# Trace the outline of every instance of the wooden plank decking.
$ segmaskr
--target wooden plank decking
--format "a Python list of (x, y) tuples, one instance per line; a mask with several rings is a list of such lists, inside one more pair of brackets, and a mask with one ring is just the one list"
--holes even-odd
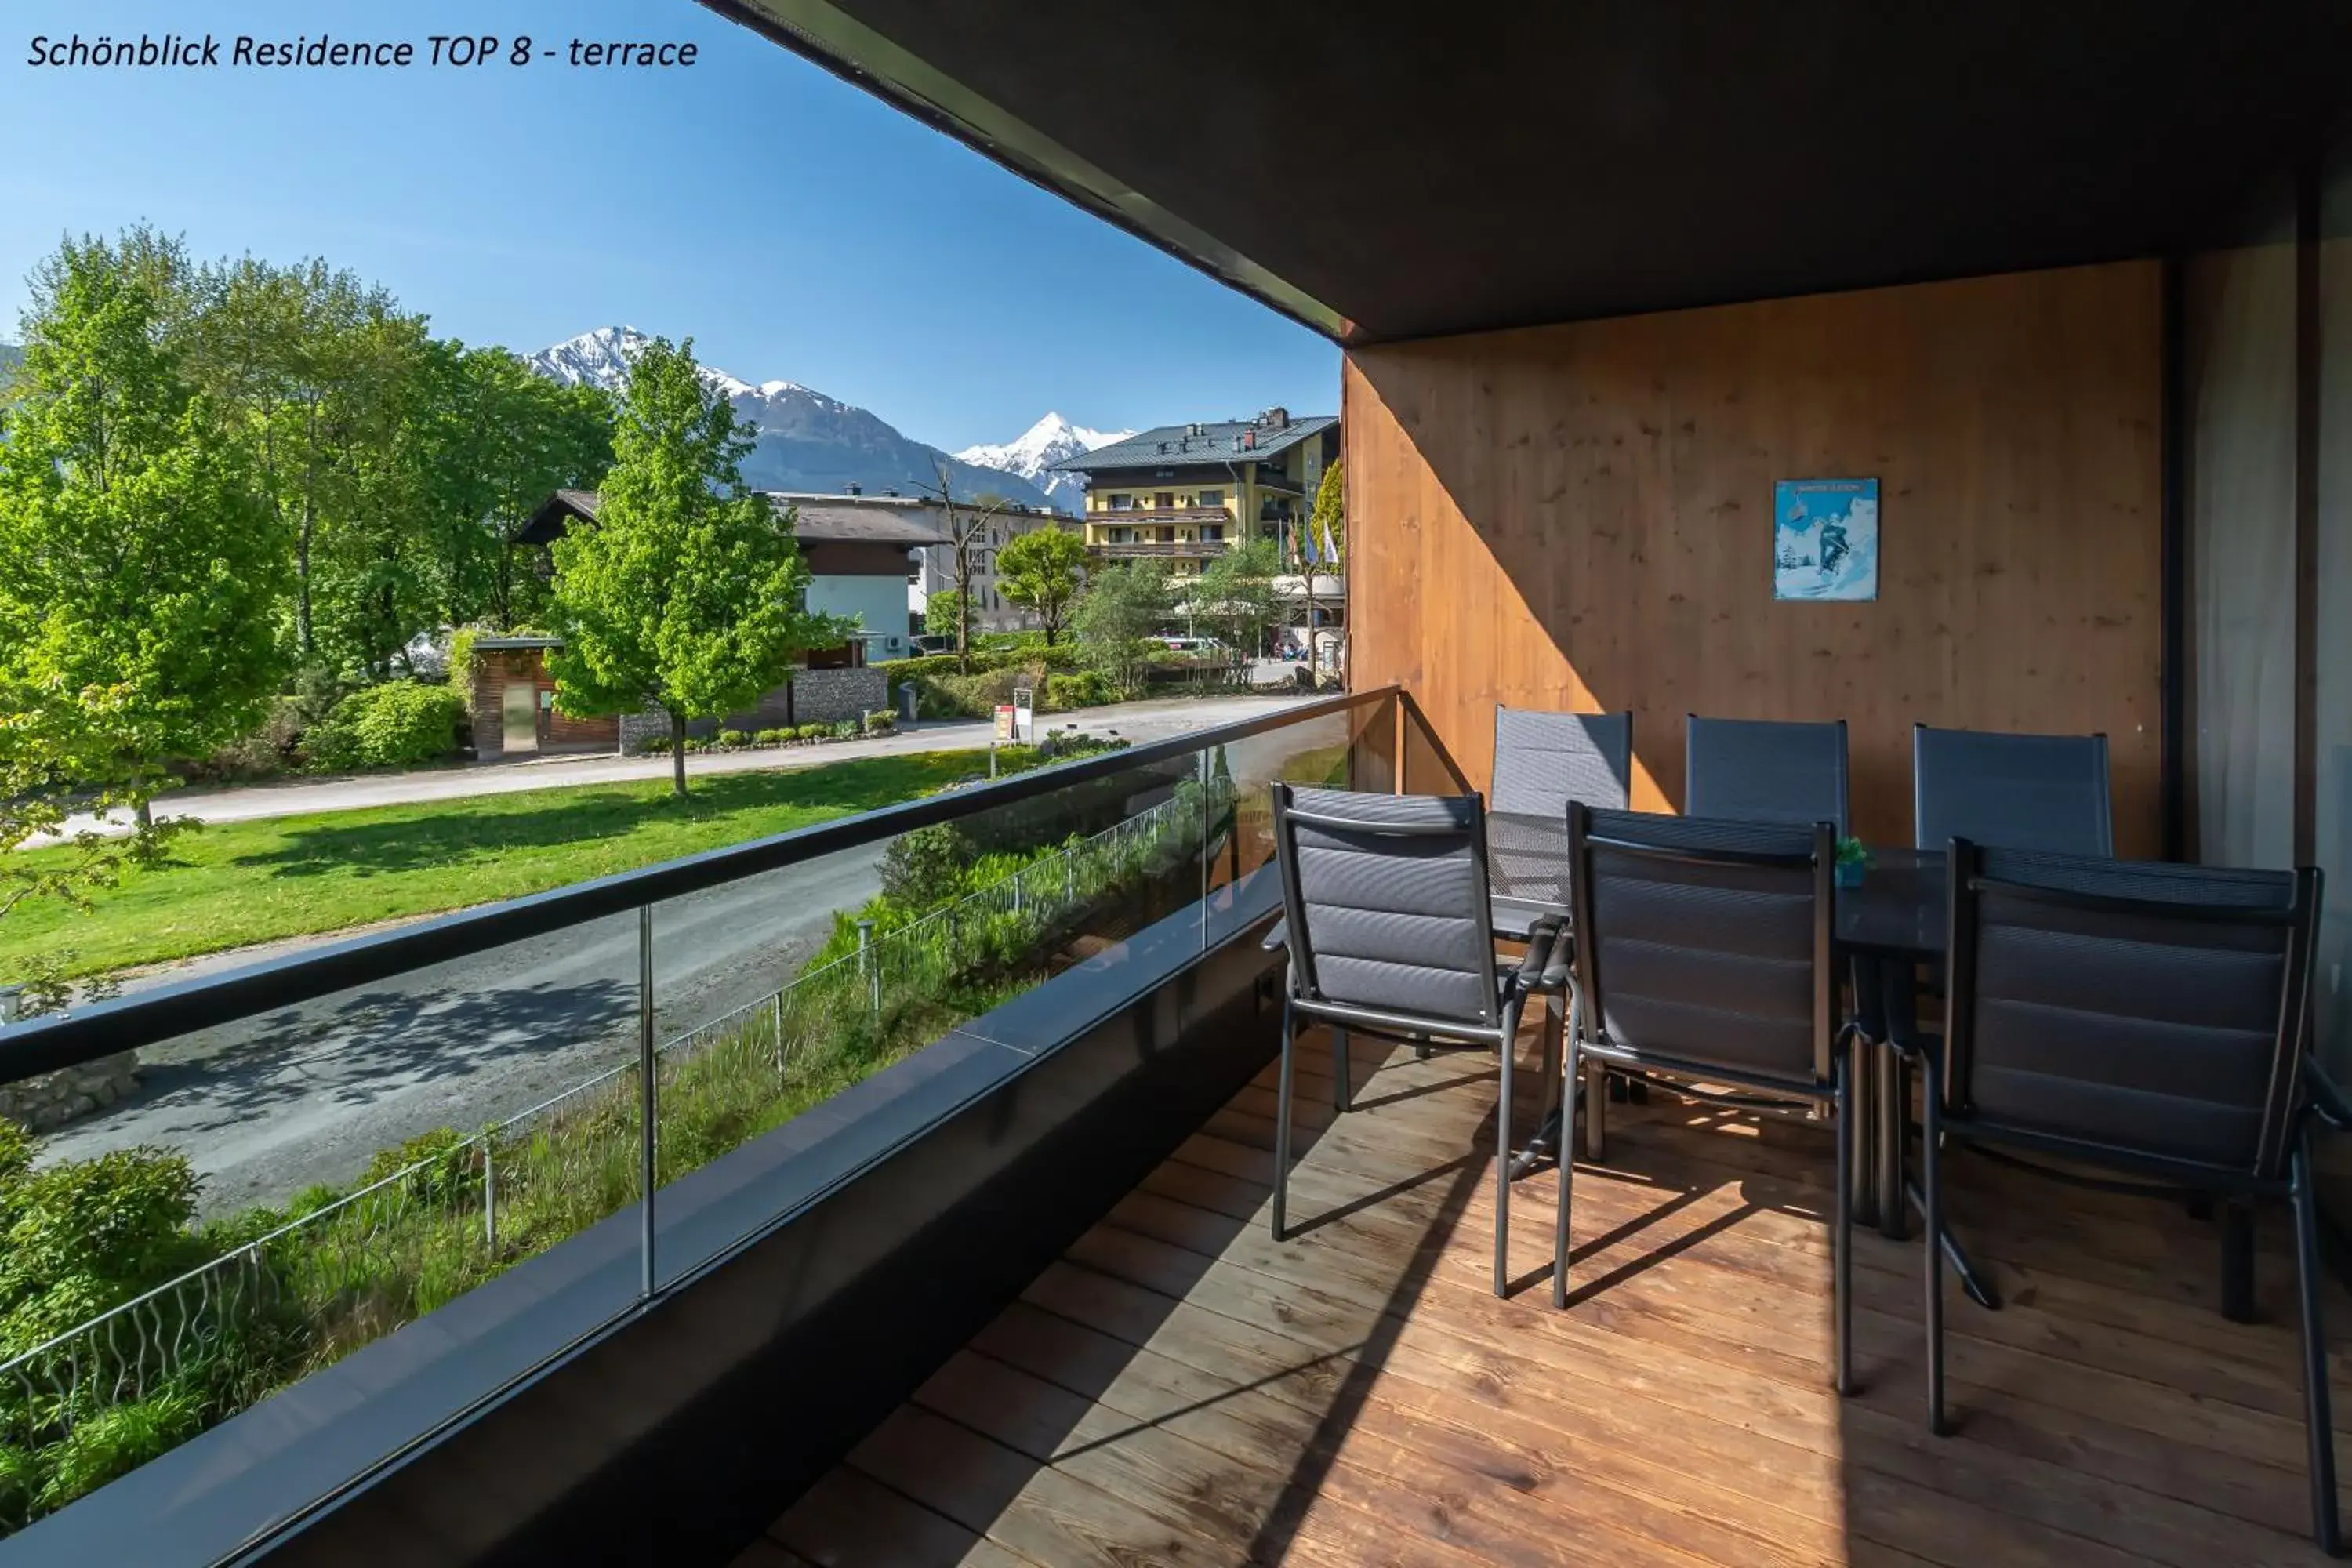
[[(1231, 1102), (744, 1554), (750, 1565), (1106, 1564), (1888, 1563), (2084, 1565), (2320, 1563), (2307, 1528), (2290, 1265), (2280, 1215), (2264, 1215), (2261, 1325), (2231, 1325), (2217, 1313), (2217, 1229), (2171, 1206), (2063, 1188), (1964, 1157), (1955, 1217), (2009, 1298), (1997, 1314), (1949, 1294), (1951, 1437), (1931, 1438), (1922, 1425), (1917, 1246), (1856, 1233), (1857, 1398), (1841, 1401), (1828, 1387), (1827, 1135), (1667, 1102), (1614, 1108), (1607, 1162), (1579, 1167), (1571, 1307), (1549, 1307), (1550, 1172), (1519, 1183), (1513, 1203), (1514, 1297), (1490, 1295), (1492, 1067), (1473, 1054), (1358, 1062), (1359, 1110), (1333, 1122), (1328, 1053), (1305, 1048), (1293, 1223), (1312, 1227), (1277, 1246), (1265, 1229), (1274, 1105), (1272, 1069)], [(2339, 1335), (2352, 1309), (2331, 1291)]]

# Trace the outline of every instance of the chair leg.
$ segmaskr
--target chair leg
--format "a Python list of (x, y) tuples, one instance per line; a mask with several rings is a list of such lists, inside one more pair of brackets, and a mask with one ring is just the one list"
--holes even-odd
[(1290, 1001), (1286, 992), (1278, 1080), (1272, 1222), (1272, 1236), (1276, 1242), (1286, 1239), (1286, 1211), (1287, 1173), (1290, 1161), (1294, 1053), (1294, 1018)]
[(1928, 1426), (1938, 1436), (1948, 1432), (1944, 1411), (1944, 1341), (1941, 1283), (1943, 1250), (1939, 1241), (1943, 1234), (1940, 1132), (1940, 1096), (1931, 1081), (1923, 1096), (1922, 1178), (1925, 1238), (1921, 1250), (1924, 1258)]
[(1833, 1215), (1834, 1385), (1841, 1396), (1853, 1394), (1852, 1349), (1852, 1295), (1851, 1279), (1855, 1097), (1853, 1080), (1853, 1045), (1833, 1061), (1834, 1082), (1835, 1196)]
[(2300, 1302), (2301, 1340), (2314, 1535), (2322, 1551), (2334, 1557), (2342, 1553), (2332, 1422), (2332, 1405), (2322, 1312), (2323, 1273), (2317, 1241), (2316, 1198), (2313, 1187), (2307, 1131), (2299, 1142), (2292, 1160), (2292, 1190)]
[(1505, 1009), (1500, 1049), (1496, 1139), (1496, 1229), (1493, 1285), (1496, 1297), (1502, 1298), (1507, 1293), (1507, 1251), (1510, 1170), (1514, 1152), (1510, 1135), (1516, 1028), (1518, 1014), (1516, 1005)]
[(1571, 1213), (1574, 1140), (1577, 1113), (1577, 1084), (1580, 1063), (1576, 1034), (1572, 1024), (1566, 1035), (1561, 1078), (1561, 1102), (1560, 1154), (1558, 1163), (1559, 1190), (1557, 1199), (1553, 1305), (1563, 1310), (1567, 1304), (1568, 1275), (1572, 1249)]
[(2221, 1214), (2221, 1312), (2231, 1322), (2251, 1323), (2256, 1321), (2255, 1279), (2254, 1214), (2251, 1203), (2242, 1199), (2226, 1200)]
[(1546, 996), (1543, 1020), (1541, 1065), (1540, 1070), (1543, 1098), (1538, 1119), (1538, 1131), (1550, 1117), (1556, 1108), (1565, 1103), (1559, 1069), (1560, 1064), (1564, 1011), (1560, 994), (1556, 992)]
[(1585, 1133), (1586, 1158), (1597, 1163), (1605, 1158), (1605, 1121), (1608, 1094), (1606, 1071), (1599, 1062), (1585, 1065), (1583, 1071), (1586, 1105)]
[(1352, 1076), (1347, 1030), (1335, 1026), (1330, 1031), (1333, 1047), (1334, 1104), (1336, 1112), (1345, 1113), (1350, 1110), (1352, 1096)]

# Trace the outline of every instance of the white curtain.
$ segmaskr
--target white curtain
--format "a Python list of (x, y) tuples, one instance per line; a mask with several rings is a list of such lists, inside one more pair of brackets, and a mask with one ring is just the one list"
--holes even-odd
[(2208, 864), (2281, 868), (2293, 864), (2294, 678), (2294, 248), (2286, 239), (2193, 257), (2185, 273), (2192, 672), (2193, 787), (2198, 858)]

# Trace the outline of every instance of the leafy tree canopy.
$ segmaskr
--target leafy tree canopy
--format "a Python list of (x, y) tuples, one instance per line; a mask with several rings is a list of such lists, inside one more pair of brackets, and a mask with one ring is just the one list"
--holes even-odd
[(686, 794), (683, 740), (688, 719), (719, 716), (748, 705), (787, 677), (799, 653), (841, 641), (854, 629), (835, 617), (811, 614), (803, 607), (810, 574), (793, 537), (793, 521), (744, 486), (739, 468), (757, 432), (739, 423), (726, 396), (702, 381), (688, 340), (677, 347), (656, 338), (636, 357), (614, 435), (614, 465), (602, 486), (597, 524), (572, 529), (554, 547), (553, 620), (565, 646), (553, 661), (559, 707), (573, 714), (625, 713), (657, 706), (671, 718), (675, 791)]
[(1048, 524), (1016, 535), (997, 552), (996, 565), (1000, 592), (1005, 599), (1037, 615), (1049, 647), (1066, 627), (1083, 585), (1086, 562), (1084, 544), (1075, 531)]

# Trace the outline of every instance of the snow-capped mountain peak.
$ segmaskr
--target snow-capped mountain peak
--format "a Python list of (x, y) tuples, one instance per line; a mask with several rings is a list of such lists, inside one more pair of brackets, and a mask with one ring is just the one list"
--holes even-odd
[(1050, 471), (1049, 465), (1132, 436), (1134, 431), (1105, 431), (1075, 425), (1056, 411), (1049, 411), (1019, 437), (1008, 443), (975, 445), (954, 454), (961, 461), (1013, 474), (1030, 481), (1065, 508), (1075, 510), (1083, 505), (1083, 483), (1077, 475)]
[(527, 356), (529, 364), (540, 374), (565, 384), (591, 384), (616, 394), (626, 388), (631, 361), (649, 340), (648, 335), (629, 325), (599, 328)]
[[(946, 462), (959, 500), (995, 492), (1023, 505), (1047, 506), (1045, 490), (997, 468), (975, 467), (905, 436), (870, 412), (783, 378), (754, 384), (706, 363), (700, 374), (758, 432), (755, 447), (742, 463), (743, 478), (753, 489), (838, 493), (856, 484), (872, 495), (892, 490), (911, 497), (937, 489), (939, 466)], [(525, 357), (537, 373), (568, 384), (591, 384), (615, 395), (626, 392), (631, 362), (650, 338), (632, 326), (602, 327)]]

